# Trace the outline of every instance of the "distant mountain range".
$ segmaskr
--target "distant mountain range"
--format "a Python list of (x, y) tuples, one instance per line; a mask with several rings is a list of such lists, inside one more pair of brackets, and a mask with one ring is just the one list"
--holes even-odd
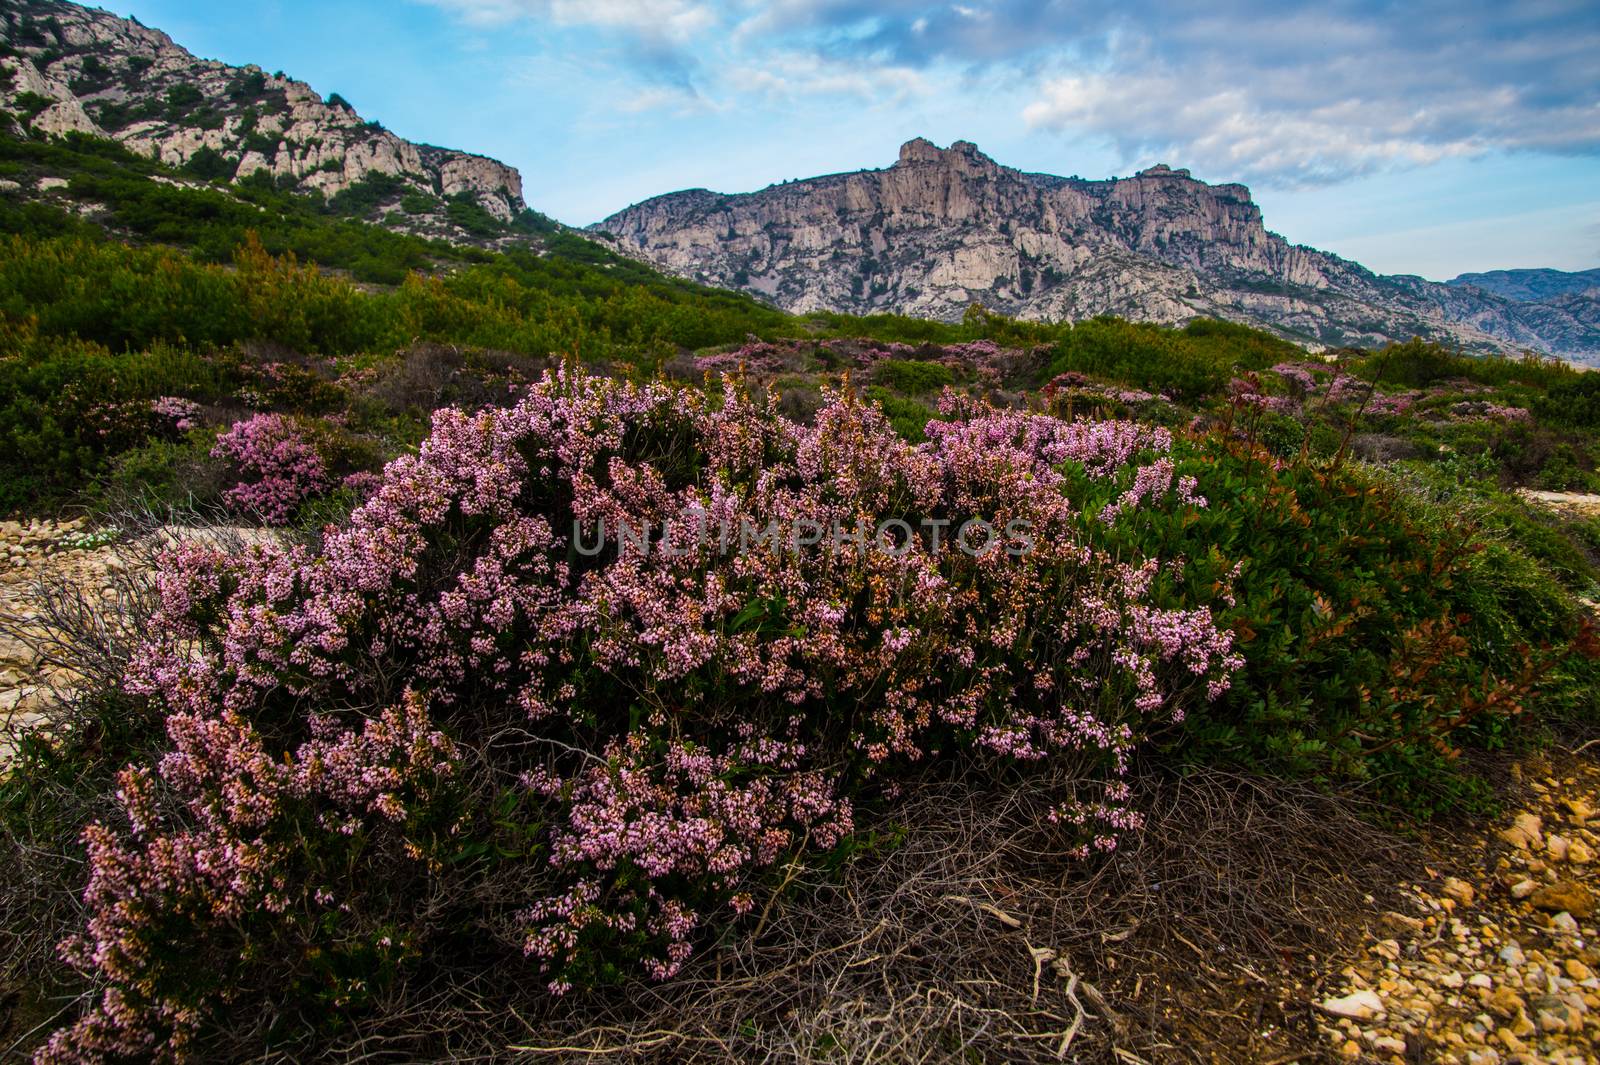
[[(1409, 276), (1382, 276), (1332, 254), (1293, 244), (1264, 228), (1260, 210), (1242, 184), (1211, 185), (1165, 165), (1106, 181), (1027, 173), (999, 165), (965, 140), (944, 149), (918, 138), (906, 144), (892, 167), (793, 181), (741, 196), (698, 189), (663, 195), (616, 213), (588, 233), (616, 250), (685, 278), (749, 292), (791, 311), (891, 312), (954, 320), (973, 303), (1026, 318), (1075, 320), (1104, 314), (1174, 324), (1209, 315), (1260, 326), (1313, 348), (1374, 345), (1418, 335), (1478, 352), (1533, 350), (1600, 365), (1600, 273), (1519, 270), (1465, 275), (1443, 284)], [(347, 103), (284, 75), (197, 58), (155, 28), (61, 0), (0, 0), (0, 132), (42, 137), (76, 132), (106, 137), (185, 171), (193, 182), (269, 180), (281, 188), (339, 199), (348, 212), (391, 228), (456, 242), (505, 247), (536, 243), (554, 224), (527, 208), (516, 169), (480, 155), (412, 143), (359, 116)], [(12, 194), (51, 199), (54, 178), (39, 181)]]
[(1492, 282), (1440, 284), (1411, 276), (1382, 276), (1332, 254), (1293, 244), (1267, 230), (1247, 188), (1237, 184), (1211, 185), (1162, 165), (1127, 178), (1092, 180), (1023, 172), (999, 165), (967, 141), (943, 149), (918, 138), (904, 145), (891, 167), (786, 182), (751, 194), (731, 195), (697, 189), (660, 196), (617, 213), (592, 228), (627, 253), (691, 279), (750, 290), (791, 311), (896, 312), (954, 320), (973, 302), (1028, 319), (1078, 318), (1107, 314), (1175, 324), (1207, 315), (1254, 324), (1314, 347), (1371, 345), (1418, 335), (1482, 352), (1532, 350), (1600, 363), (1597, 295), (1523, 277), (1529, 296), (1504, 294)]
[(1568, 272), (1550, 269), (1515, 269), (1462, 274), (1446, 283), (1456, 286), (1472, 286), (1511, 300), (1529, 302), (1538, 302), (1600, 289), (1600, 269), (1575, 272)]

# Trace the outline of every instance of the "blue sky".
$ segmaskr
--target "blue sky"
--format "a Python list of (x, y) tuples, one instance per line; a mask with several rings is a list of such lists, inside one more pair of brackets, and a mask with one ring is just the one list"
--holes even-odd
[(111, 9), (162, 29), (199, 56), (279, 70), (341, 96), (404, 137), (495, 156), (521, 169), (529, 205), (568, 223), (587, 224), (642, 198), (691, 186), (743, 192), (789, 178), (891, 164), (905, 139), (970, 140), (1006, 166), (1087, 177), (1127, 174), (1158, 161), (1190, 168), (1201, 179), (1249, 183), (1271, 229), (1385, 271), (1445, 278), (1469, 270), (1540, 266), (1577, 270), (1600, 266), (1600, 5), (1591, 0), (1301, 4), (1254, 0), (1080, 2), (1076, 0), (879, 0), (268, 0), (224, 7), (211, 0), (110, 0)]

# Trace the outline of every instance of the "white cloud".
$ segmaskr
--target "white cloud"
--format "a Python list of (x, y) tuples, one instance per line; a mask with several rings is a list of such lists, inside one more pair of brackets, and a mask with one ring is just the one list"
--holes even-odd
[[(1314, 106), (1288, 108), (1261, 101), (1242, 85), (1199, 90), (1189, 78), (1170, 75), (1096, 74), (1055, 78), (1041, 87), (1039, 99), (1024, 108), (1023, 118), (1032, 127), (1099, 134), (1115, 143), (1130, 163), (1167, 162), (1196, 169), (1216, 180), (1269, 176), (1285, 182), (1318, 182), (1394, 165), (1422, 165), (1453, 156), (1481, 154), (1493, 143), (1470, 125), (1451, 137), (1435, 135), (1441, 115), (1381, 101), (1341, 100)], [(1466, 102), (1469, 107), (1493, 107), (1492, 99)]]
[(942, 79), (991, 76), (1035, 86), (1025, 117), (1035, 127), (1103, 136), (1131, 158), (1164, 152), (1176, 163), (1213, 167), (1231, 176), (1307, 181), (1335, 180), (1381, 167), (1411, 165), (1498, 149), (1600, 155), (1600, 7), (1592, 0), (1529, 0), (1513, 4), (1465, 4), (1455, 0), (1422, 0), (1398, 6), (1383, 0), (1228, 0), (1196, 5), (1172, 0), (1123, 0), (1115, 5), (1079, 0), (880, 0), (778, 0), (752, 21), (772, 33), (810, 42), (825, 55), (934, 71)]
[(665, 110), (681, 116), (727, 109), (725, 105), (719, 105), (691, 89), (668, 85), (646, 87), (621, 99), (616, 105), (616, 110), (629, 114)]
[[(1172, 24), (1159, 39), (1147, 32), (1114, 34), (1092, 70), (1061, 70), (1042, 79), (1022, 116), (1032, 127), (1100, 136), (1115, 146), (1130, 163), (1164, 159), (1226, 179), (1263, 179), (1284, 183), (1320, 183), (1394, 167), (1424, 165), (1448, 158), (1521, 150), (1576, 154), (1600, 153), (1600, 72), (1589, 51), (1572, 49), (1573, 39), (1600, 49), (1600, 31), (1578, 26), (1563, 39), (1547, 26), (1488, 44), (1482, 27), (1465, 27), (1435, 40), (1414, 40), (1376, 15), (1357, 20), (1302, 12), (1265, 25), (1202, 19)], [(1323, 55), (1310, 54), (1308, 41), (1332, 42)]]
[(488, 27), (502, 26), (525, 20), (546, 20), (560, 26), (590, 26), (625, 30), (649, 37), (662, 37), (676, 40), (685, 39), (710, 28), (719, 21), (714, 6), (694, 0), (422, 0), (429, 4), (452, 12), (470, 24)]
[(830, 60), (817, 55), (797, 52), (764, 56), (759, 63), (746, 63), (731, 67), (724, 77), (728, 89), (736, 93), (753, 93), (781, 97), (837, 95), (877, 102), (895, 102), (930, 91), (927, 80), (921, 73), (908, 67), (868, 65)]

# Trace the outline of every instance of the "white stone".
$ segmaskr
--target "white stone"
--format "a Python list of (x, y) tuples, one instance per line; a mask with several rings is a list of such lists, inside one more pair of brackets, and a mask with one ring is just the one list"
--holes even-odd
[(1384, 1003), (1377, 993), (1369, 990), (1360, 990), (1340, 998), (1329, 999), (1321, 1003), (1321, 1008), (1330, 1014), (1355, 1020), (1368, 1020), (1383, 1016), (1385, 1012)]

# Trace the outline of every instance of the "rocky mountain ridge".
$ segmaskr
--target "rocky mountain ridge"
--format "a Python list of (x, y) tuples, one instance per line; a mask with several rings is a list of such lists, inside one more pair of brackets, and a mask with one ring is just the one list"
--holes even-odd
[(1511, 300), (1531, 302), (1541, 302), (1568, 295), (1588, 292), (1600, 288), (1600, 269), (1571, 272), (1551, 269), (1509, 269), (1474, 273), (1464, 273), (1446, 283), (1453, 286), (1472, 286)]
[(364, 119), (336, 95), (325, 99), (304, 82), (252, 66), (237, 67), (196, 57), (162, 32), (103, 11), (57, 0), (0, 0), (0, 123), (37, 135), (88, 134), (113, 138), (133, 150), (208, 179), (269, 179), (280, 188), (332, 197), (363, 185), (390, 226), (428, 236), (462, 237), (458, 204), (481, 211), (498, 223), (509, 223), (526, 213), (520, 174), (513, 168), (484, 156), (412, 143)]
[(1246, 186), (1198, 182), (1188, 171), (1158, 165), (1127, 178), (1092, 180), (1028, 173), (999, 165), (968, 141), (943, 149), (920, 137), (905, 144), (892, 167), (787, 182), (754, 193), (731, 195), (697, 189), (661, 196), (627, 208), (592, 227), (619, 250), (693, 280), (749, 290), (791, 311), (891, 312), (956, 319), (973, 303), (1029, 319), (1074, 320), (1106, 314), (1174, 324), (1209, 315), (1263, 326), (1314, 348), (1379, 344), (1418, 335), (1482, 352), (1531, 350), (1600, 362), (1600, 340), (1587, 297), (1575, 296), (1576, 305), (1512, 301), (1478, 287), (1444, 285), (1409, 276), (1385, 277), (1335, 255), (1296, 245), (1269, 231)]

